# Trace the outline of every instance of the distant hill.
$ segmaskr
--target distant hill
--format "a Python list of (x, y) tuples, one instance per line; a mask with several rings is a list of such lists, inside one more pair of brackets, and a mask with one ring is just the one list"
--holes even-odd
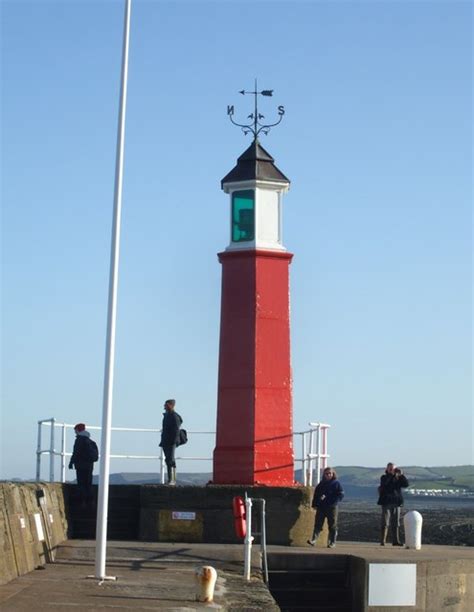
[[(152, 473), (137, 473), (127, 472), (125, 473), (116, 473), (110, 474), (110, 484), (115, 485), (130, 485), (153, 484), (160, 484), (161, 480), (159, 476), (156, 472)], [(183, 485), (197, 486), (207, 484), (212, 478), (212, 473), (178, 473), (178, 484)], [(98, 476), (94, 475), (93, 480), (94, 484), (98, 484)]]
[[(408, 479), (412, 488), (421, 489), (463, 489), (474, 492), (474, 466), (470, 465), (454, 466), (430, 467), (412, 466), (403, 467), (404, 472)], [(338, 476), (347, 492), (359, 497), (372, 496), (377, 488), (381, 474), (384, 472), (384, 468), (372, 468), (360, 466), (335, 466)], [(158, 473), (127, 473), (110, 474), (110, 484), (160, 484)], [(178, 483), (182, 485), (206, 485), (212, 478), (212, 473), (182, 473), (178, 473)], [(295, 475), (295, 481), (302, 482), (301, 470), (296, 470)], [(93, 481), (97, 481), (96, 475)]]
[[(425, 467), (417, 466), (404, 466), (403, 470), (409, 481), (411, 486), (418, 489), (465, 489), (470, 491), (474, 491), (474, 466), (470, 465), (460, 466)], [(339, 466), (335, 468), (342, 483), (346, 485), (351, 485), (359, 487), (377, 487), (381, 474), (384, 472), (384, 468), (371, 468), (356, 466)]]

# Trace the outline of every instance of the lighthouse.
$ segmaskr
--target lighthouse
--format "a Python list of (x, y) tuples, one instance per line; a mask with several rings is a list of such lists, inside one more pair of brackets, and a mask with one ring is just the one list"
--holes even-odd
[(292, 380), (290, 354), (289, 269), (293, 255), (284, 247), (282, 235), (282, 216), (283, 194), (289, 190), (290, 182), (274, 163), (274, 159), (259, 141), (259, 135), (280, 122), (285, 108), (278, 106), (279, 120), (269, 125), (262, 124), (263, 115), (258, 113), (257, 95), (272, 96), (272, 90), (257, 91), (256, 83), (254, 92), (241, 92), (255, 95), (255, 107), (250, 126), (237, 123), (233, 120), (234, 107), (227, 107), (231, 122), (253, 135), (253, 142), (239, 157), (235, 166), (221, 181), (221, 187), (228, 197), (229, 223), (229, 244), (218, 256), (222, 269), (222, 279), (216, 443), (213, 458), (213, 484), (288, 486), (294, 485), (294, 467), (292, 409)]

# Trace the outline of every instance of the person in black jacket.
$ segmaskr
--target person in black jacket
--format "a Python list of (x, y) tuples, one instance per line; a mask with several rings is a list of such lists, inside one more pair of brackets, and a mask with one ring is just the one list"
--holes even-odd
[(84, 506), (93, 500), (92, 488), (93, 466), (98, 457), (96, 444), (90, 438), (90, 433), (87, 431), (84, 423), (77, 423), (74, 428), (76, 435), (72, 455), (69, 464), (69, 469), (75, 468), (80, 502)]
[(165, 402), (164, 406), (165, 412), (163, 416), (161, 438), (160, 447), (162, 447), (165, 457), (165, 461), (167, 468), (167, 484), (172, 485), (176, 485), (176, 474), (175, 449), (179, 442), (179, 431), (183, 420), (179, 414), (175, 411), (175, 399), (170, 399)]
[(409, 486), (408, 481), (399, 468), (395, 464), (390, 462), (387, 465), (385, 472), (380, 479), (380, 485), (378, 489), (379, 496), (377, 504), (382, 506), (381, 534), (380, 543), (383, 547), (386, 543), (389, 525), (391, 527), (392, 541), (393, 546), (402, 546), (400, 539), (399, 529), (400, 525), (400, 510), (403, 505), (403, 500), (402, 489)]
[(344, 498), (344, 492), (335, 470), (327, 466), (324, 470), (322, 479), (316, 487), (313, 498), (312, 507), (316, 509), (316, 514), (312, 538), (307, 541), (311, 546), (314, 546), (322, 529), (325, 519), (328, 523), (329, 533), (328, 548), (334, 548), (336, 544), (337, 533), (338, 503)]

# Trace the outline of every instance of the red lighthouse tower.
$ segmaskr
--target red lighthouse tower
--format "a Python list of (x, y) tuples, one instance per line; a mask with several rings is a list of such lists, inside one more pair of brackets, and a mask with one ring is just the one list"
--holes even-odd
[[(230, 197), (230, 244), (218, 255), (222, 268), (222, 284), (216, 445), (213, 458), (213, 483), (218, 484), (236, 484), (290, 486), (294, 484), (294, 463), (292, 429), (292, 384), (290, 356), (289, 299), (289, 267), (292, 257), (282, 244), (282, 194), (288, 190), (291, 181), (275, 166), (273, 157), (260, 145), (257, 137), (260, 130), (255, 120), (254, 141), (238, 159), (237, 165), (222, 179), (222, 188)], [(284, 111), (279, 107), (280, 121)]]

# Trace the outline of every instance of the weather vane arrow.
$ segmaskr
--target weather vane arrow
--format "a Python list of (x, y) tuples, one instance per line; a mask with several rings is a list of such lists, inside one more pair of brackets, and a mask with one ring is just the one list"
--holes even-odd
[(260, 121), (265, 118), (264, 115), (258, 112), (258, 95), (269, 97), (273, 96), (273, 90), (264, 90), (258, 91), (257, 85), (257, 81), (255, 78), (255, 91), (250, 91), (242, 90), (238, 92), (243, 95), (249, 94), (254, 96), (254, 112), (247, 116), (254, 122), (250, 124), (240, 124), (233, 120), (234, 110), (234, 105), (228, 105), (227, 110), (227, 114), (231, 122), (235, 125), (241, 128), (245, 135), (251, 132), (256, 140), (258, 136), (261, 132), (267, 135), (271, 128), (279, 124), (282, 120), (285, 111), (284, 106), (281, 105), (277, 107), (279, 118), (275, 123), (268, 124), (264, 124)]

